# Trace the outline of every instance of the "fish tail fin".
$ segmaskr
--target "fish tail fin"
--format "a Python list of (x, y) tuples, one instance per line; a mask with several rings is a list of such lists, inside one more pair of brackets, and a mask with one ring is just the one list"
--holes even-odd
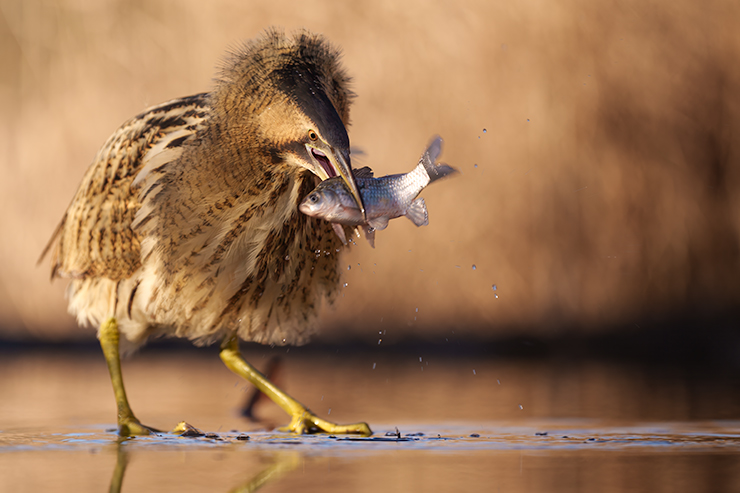
[(428, 225), (428, 212), (423, 198), (417, 198), (409, 207), (405, 214), (407, 218), (413, 222), (417, 227)]
[(420, 160), (419, 164), (423, 166), (429, 178), (430, 183), (449, 175), (457, 172), (457, 170), (443, 163), (435, 164), (437, 159), (441, 153), (442, 141), (441, 137), (437, 136), (432, 139), (432, 140)]

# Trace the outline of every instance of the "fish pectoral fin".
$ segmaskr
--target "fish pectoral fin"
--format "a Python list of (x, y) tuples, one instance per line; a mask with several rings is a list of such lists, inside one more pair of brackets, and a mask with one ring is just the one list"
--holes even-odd
[(375, 248), (375, 229), (370, 226), (365, 226), (364, 228), (365, 236), (368, 242), (372, 248)]
[(342, 225), (338, 223), (331, 223), (332, 227), (339, 238), (346, 247), (347, 243), (347, 240), (345, 234), (344, 229)]
[(410, 220), (418, 227), (428, 225), (428, 212), (423, 198), (418, 198), (410, 205), (405, 215)]
[(369, 226), (376, 230), (382, 230), (386, 228), (390, 219), (386, 216), (379, 216), (381, 217), (374, 218), (368, 221)]

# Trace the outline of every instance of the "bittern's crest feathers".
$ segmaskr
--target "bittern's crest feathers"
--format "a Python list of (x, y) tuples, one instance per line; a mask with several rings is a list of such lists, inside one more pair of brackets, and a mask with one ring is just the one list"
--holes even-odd
[(345, 126), (349, 124), (349, 106), (354, 95), (349, 88), (350, 78), (340, 66), (341, 55), (339, 49), (330, 44), (323, 36), (302, 30), (290, 35), (277, 28), (270, 28), (260, 37), (232, 49), (222, 63), (213, 95), (219, 102), (213, 105), (228, 108), (250, 99), (252, 108), (270, 104), (277, 93), (290, 97), (299, 105), (310, 95), (310, 99), (321, 98), (322, 94), (326, 96)]

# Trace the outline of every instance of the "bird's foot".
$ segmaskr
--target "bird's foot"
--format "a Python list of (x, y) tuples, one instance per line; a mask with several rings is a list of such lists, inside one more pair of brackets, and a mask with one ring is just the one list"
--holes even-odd
[(294, 414), (289, 425), (279, 429), (280, 431), (289, 432), (300, 434), (321, 433), (336, 434), (355, 434), (365, 436), (371, 436), (372, 432), (368, 424), (363, 422), (346, 425), (341, 425), (321, 419), (306, 408), (301, 411)]
[(118, 428), (118, 434), (123, 437), (134, 436), (143, 436), (161, 432), (160, 430), (141, 424), (138, 419), (134, 417), (124, 418), (119, 419)]

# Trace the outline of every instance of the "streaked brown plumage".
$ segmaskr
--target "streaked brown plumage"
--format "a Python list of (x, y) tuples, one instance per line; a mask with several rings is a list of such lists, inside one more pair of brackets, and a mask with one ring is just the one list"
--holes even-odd
[(328, 223), (301, 215), (296, 206), (320, 179), (339, 174), (356, 193), (349, 162), (349, 141), (346, 133), (352, 96), (336, 51), (319, 36), (303, 31), (290, 37), (271, 29), (262, 37), (235, 50), (226, 60), (212, 92), (174, 100), (150, 109), (123, 124), (104, 145), (88, 170), (53, 239), (52, 277), (69, 277), (69, 309), (81, 322), (99, 326), (102, 345), (109, 319), (123, 336), (119, 341), (123, 351), (134, 349), (154, 335), (185, 337), (200, 345), (222, 340), (224, 350), (236, 348), (235, 338), (274, 344), (301, 344), (313, 331), (316, 312), (322, 299), (333, 299), (339, 284), (338, 257), (341, 245)]

